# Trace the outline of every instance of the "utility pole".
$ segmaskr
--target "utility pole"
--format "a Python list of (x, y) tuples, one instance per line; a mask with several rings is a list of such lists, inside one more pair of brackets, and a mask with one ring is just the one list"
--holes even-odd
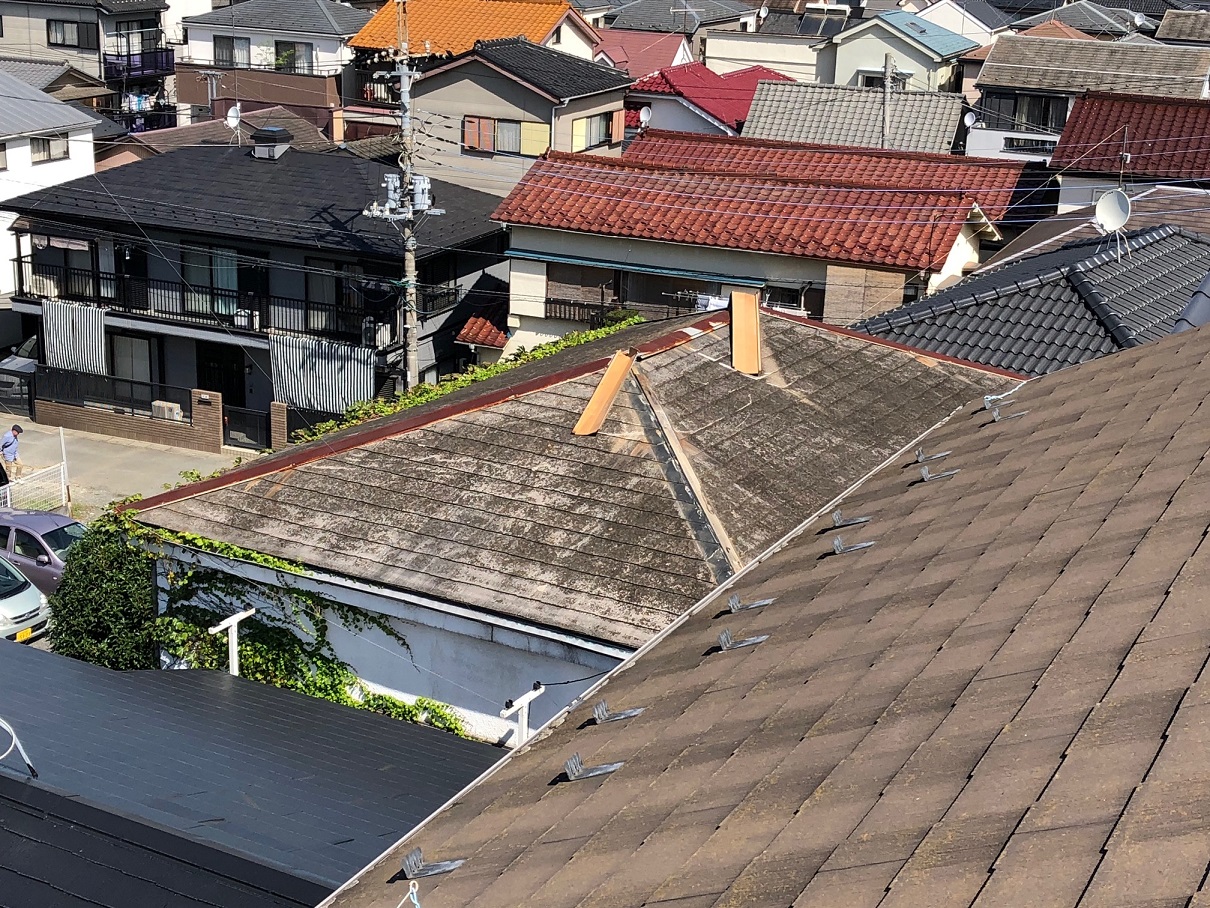
[(407, 388), (414, 388), (419, 384), (417, 289), (415, 222), (417, 212), (439, 215), (445, 212), (431, 207), (430, 180), (413, 172), (414, 140), (410, 90), (415, 73), (410, 67), (408, 44), (406, 0), (394, 0), (397, 10), (397, 50), (395, 71), (379, 75), (398, 78), (401, 151), (399, 158), (401, 174), (386, 174), (387, 202), (382, 206), (376, 200), (362, 213), (370, 217), (381, 218), (398, 225), (404, 241), (404, 295), (396, 313), (396, 337), (405, 341), (405, 363)]
[(895, 71), (894, 58), (889, 53), (884, 56), (882, 127), (882, 148), (887, 149), (890, 143), (891, 129), (891, 104), (892, 82)]

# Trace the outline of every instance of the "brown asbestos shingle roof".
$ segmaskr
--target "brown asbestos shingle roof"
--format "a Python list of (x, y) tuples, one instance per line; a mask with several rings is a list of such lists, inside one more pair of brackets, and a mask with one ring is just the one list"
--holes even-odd
[[(978, 404), (969, 405), (922, 441), (926, 452), (953, 452), (930, 469), (959, 473), (922, 484), (911, 446), (840, 502), (845, 516), (870, 516), (869, 524), (842, 531), (846, 543), (874, 541), (873, 548), (833, 557), (830, 520), (817, 521), (714, 597), (651, 649), (629, 662), (548, 733), (510, 758), (325, 904), (347, 908), (394, 908), (408, 887), (397, 873), (403, 852), (421, 846), (425, 861), (466, 858), (460, 870), (420, 880), (418, 897), (425, 906), (700, 906), (769, 908), (866, 905), (913, 908), (1201, 904), (1210, 848), (1205, 732), (1210, 714), (1210, 630), (1203, 584), (1210, 557), (1206, 448), (1210, 430), (1210, 329), (1201, 329), (1034, 380), (1004, 409), (1021, 417), (997, 422)], [(624, 760), (623, 768), (603, 778), (558, 783), (566, 759), (578, 752), (586, 766)], [(599, 726), (590, 721), (592, 704), (604, 698), (612, 711), (643, 707), (639, 717)], [(758, 646), (719, 654), (714, 645), (723, 628), (738, 638), (769, 634)], [(723, 602), (732, 590), (746, 600), (776, 596), (766, 608), (729, 615)]]

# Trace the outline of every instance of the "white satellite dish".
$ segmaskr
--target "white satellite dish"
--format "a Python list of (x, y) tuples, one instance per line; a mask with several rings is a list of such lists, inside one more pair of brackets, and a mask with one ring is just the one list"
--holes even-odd
[(238, 130), (241, 120), (241, 115), (240, 106), (238, 103), (229, 108), (225, 116), (225, 122), (228, 128), (234, 131)]
[(1115, 189), (1102, 196), (1096, 204), (1094, 220), (1098, 228), (1105, 233), (1113, 233), (1122, 229), (1129, 220), (1131, 213), (1131, 202), (1125, 192), (1119, 189)]
[(963, 118), (964, 125), (969, 129), (974, 127), (979, 121), (978, 115), (973, 111), (968, 111)]
[(645, 127), (649, 124), (652, 114), (650, 106), (645, 106), (640, 109), (639, 116), (641, 125)]
[(758, 12), (758, 17), (762, 20), (766, 19), (769, 14), (769, 9), (766, 5), (762, 5)]
[(1148, 23), (1145, 15), (1141, 13), (1135, 13), (1133, 17), (1133, 22), (1136, 28), (1141, 28)]

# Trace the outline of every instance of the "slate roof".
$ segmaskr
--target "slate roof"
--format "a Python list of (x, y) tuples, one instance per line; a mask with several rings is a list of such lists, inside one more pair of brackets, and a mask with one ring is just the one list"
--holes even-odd
[(185, 26), (202, 26), (225, 29), (255, 29), (287, 33), (294, 32), (345, 38), (355, 34), (370, 21), (371, 13), (335, 0), (242, 0), (229, 6), (198, 15), (185, 17), (182, 21)]
[(525, 38), (516, 37), (487, 41), (480, 41), (469, 51), (439, 65), (443, 69), (469, 59), (482, 59), (555, 99), (566, 99), (619, 90), (630, 85), (633, 80), (628, 74), (612, 67), (586, 60), (533, 43)]
[(629, 0), (606, 14), (606, 21), (611, 28), (692, 35), (703, 26), (738, 20), (744, 16), (752, 14), (753, 8), (740, 0)]
[[(462, 53), (472, 48), (476, 42), (523, 35), (534, 43), (542, 43), (573, 9), (565, 0), (407, 0), (409, 47), (414, 56), (425, 52), (438, 55)], [(398, 4), (384, 3), (365, 26), (347, 42), (353, 47), (378, 50), (394, 47), (398, 41)], [(591, 29), (581, 20), (580, 25), (591, 34)]]
[[(340, 154), (324, 154), (290, 150), (277, 161), (254, 160), (246, 147), (186, 147), (3, 202), (2, 208), (41, 220), (62, 222), (101, 221), (121, 227), (134, 224), (193, 234), (264, 241), (269, 224), (275, 244), (399, 258), (400, 236), (386, 222), (361, 215), (367, 200), (382, 198), (383, 165)], [(419, 258), (442, 251), (433, 247), (456, 246), (499, 232), (489, 219), (498, 197), (433, 181), (447, 211), (442, 217), (425, 219), (418, 227)], [(206, 174), (205, 184), (199, 183), (199, 174)]]
[[(923, 46), (941, 59), (955, 58), (978, 47), (978, 43), (901, 9), (879, 13), (875, 20), (881, 22), (908, 39)], [(837, 43), (847, 40), (851, 29), (836, 35), (832, 40)]]
[(952, 0), (955, 4), (977, 20), (990, 30), (994, 31), (1006, 27), (1013, 21), (1013, 17), (986, 0)]
[[(534, 163), (493, 214), (502, 223), (601, 235), (723, 248), (918, 271), (935, 267), (943, 261), (972, 213), (974, 200), (960, 192), (820, 185), (812, 180), (745, 174), (730, 174), (677, 169), (590, 155), (550, 152)], [(912, 207), (920, 216), (911, 222), (882, 213)]]
[(1199, 43), (1210, 43), (1210, 12), (1203, 10), (1178, 10), (1172, 9), (1166, 11), (1155, 36), (1161, 40), (1184, 41)]
[[(149, 825), (331, 890), (403, 831), (417, 824), (497, 760), (499, 750), (434, 729), (383, 717), (222, 673), (199, 670), (120, 672), (0, 640), (0, 685), (5, 691), (4, 718), (14, 725), (39, 774), (28, 786), (65, 794), (82, 803)], [(24, 779), (23, 765), (12, 756), (3, 765), (4, 773)]]
[[(763, 83), (757, 88), (743, 133), (747, 137), (809, 143), (880, 148), (882, 141), (882, 89), (794, 82), (781, 83)], [(959, 94), (919, 91), (902, 91), (892, 93), (891, 147), (899, 150), (946, 153), (950, 151), (964, 111), (964, 97)]]
[(57, 134), (93, 126), (95, 122), (91, 116), (34, 88), (7, 72), (0, 71), (0, 139), (16, 136), (36, 134)]
[[(424, 905), (677, 906), (950, 908), (954, 906), (1203, 905), (1207, 897), (1205, 728), (1210, 691), (1203, 577), (1209, 551), (1204, 460), (1210, 425), (1210, 330), (1202, 329), (1029, 382), (1013, 395), (1016, 418), (994, 422), (977, 399), (919, 442), (927, 453), (951, 452), (929, 470), (956, 474), (921, 483), (914, 443), (839, 501), (844, 516), (870, 516), (868, 524), (841, 531), (846, 544), (873, 542), (873, 547), (835, 557), (828, 515), (811, 518), (780, 548), (700, 605), (667, 636), (620, 667), (530, 746), (514, 752), (488, 777), (365, 870), (323, 908), (394, 908), (408, 884), (395, 877), (402, 853), (419, 846), (426, 860), (466, 859), (457, 871), (419, 881)], [(563, 782), (564, 762), (575, 753), (586, 767), (621, 763), (606, 776)], [(637, 717), (595, 725), (591, 708), (603, 699), (612, 712), (642, 707)], [(760, 644), (718, 653), (721, 630), (738, 640), (767, 634)], [(733, 593), (746, 603), (773, 597), (769, 606), (731, 615), (725, 601)]]
[(1200, 98), (1210, 69), (1210, 48), (1186, 47), (1158, 47), (1115, 42), (1096, 42), (1004, 35), (994, 45), (975, 85), (980, 88), (1036, 89), (1074, 95), (1087, 90), (1123, 92), (1170, 97)]
[(1005, 217), (1024, 169), (1023, 163), (974, 157), (786, 143), (738, 137), (711, 136), (650, 129), (630, 143), (622, 158), (626, 162), (725, 174), (765, 175), (812, 182), (818, 185), (862, 186), (881, 189), (961, 191), (977, 202), (990, 220), (999, 221)]
[[(1132, 12), (1141, 12), (1152, 18), (1161, 19), (1168, 9), (1195, 9), (1201, 0), (1098, 0), (1102, 6), (1124, 9)], [(1015, 18), (1057, 8), (1063, 5), (1064, 0), (990, 0), (996, 5)]]
[[(1058, 21), (1091, 35), (1124, 35), (1136, 33), (1139, 29), (1134, 22), (1134, 14), (1128, 10), (1104, 6), (1091, 0), (1077, 0), (1064, 6), (1018, 20), (1013, 29), (1020, 30), (1051, 21)], [(1153, 32), (1158, 28), (1159, 22), (1147, 18), (1140, 28)]]
[(1134, 232), (1123, 241), (1121, 258), (1113, 238), (1085, 241), (978, 273), (951, 287), (856, 325), (855, 329), (904, 344), (1029, 375), (1041, 375), (1167, 336), (1199, 283), (1210, 271), (1210, 239), (1168, 225)]
[(595, 51), (605, 53), (619, 68), (633, 77), (638, 78), (673, 64), (685, 38), (680, 35), (654, 35), (649, 32), (630, 31), (623, 29), (605, 29), (600, 31), (601, 39)]
[(76, 800), (0, 774), (0, 904), (8, 908), (130, 908), (134, 906), (172, 906), (176, 908), (250, 908), (256, 904), (273, 908), (310, 908), (329, 894), (331, 888), (312, 884), (163, 830), (82, 804)]
[(508, 303), (504, 301), (487, 306), (468, 317), (465, 323), (456, 336), (456, 341), (464, 344), (502, 349), (506, 346), (509, 338), (507, 329)]
[(1051, 160), (1051, 166), (1068, 170), (1118, 174), (1122, 167), (1120, 154), (1124, 151), (1131, 155), (1124, 172), (1129, 176), (1200, 180), (1210, 178), (1210, 141), (1202, 137), (1210, 137), (1210, 101), (1091, 93), (1077, 99)]
[[(277, 126), (287, 129), (292, 136), (291, 147), (305, 151), (327, 151), (336, 147), (312, 123), (280, 105), (263, 109), (241, 112), (240, 131), (244, 147), (251, 147), (251, 136), (257, 129), (269, 126)], [(161, 153), (200, 144), (229, 146), (235, 144), (232, 131), (222, 119), (201, 121), (178, 127), (148, 131), (137, 135), (138, 142)]]
[(65, 102), (71, 107), (88, 117), (94, 123), (93, 134), (94, 144), (122, 137), (128, 135), (128, 130), (120, 124), (85, 105), (78, 102)]
[[(179, 490), (144, 502), (138, 519), (156, 526), (179, 527), (391, 588), (403, 589), (629, 648), (640, 646), (738, 565), (758, 554), (806, 513), (813, 511), (976, 390), (1002, 388), (1010, 381), (1001, 374), (922, 357), (836, 330), (773, 315), (764, 316), (767, 378), (755, 381), (730, 369), (727, 313), (650, 324), (507, 373), (505, 384), (484, 382), (471, 392), (231, 471), (222, 481)], [(598, 435), (574, 436), (571, 431), (617, 345), (635, 345), (643, 355)], [(313, 506), (318, 495), (328, 502), (322, 513)]]
[(674, 94), (683, 98), (728, 127), (738, 130), (746, 121), (755, 91), (762, 81), (793, 82), (790, 78), (762, 66), (751, 66), (722, 75), (716, 74), (699, 61), (687, 63), (662, 69), (637, 81), (630, 90), (632, 95), (645, 93)]
[[(1087, 34), (1058, 21), (1051, 20), (1021, 31), (1020, 35), (1049, 38), (1068, 38), (1078, 40), (1097, 40), (1094, 36)], [(986, 60), (994, 44), (989, 44), (963, 55), (962, 60), (967, 61)]]

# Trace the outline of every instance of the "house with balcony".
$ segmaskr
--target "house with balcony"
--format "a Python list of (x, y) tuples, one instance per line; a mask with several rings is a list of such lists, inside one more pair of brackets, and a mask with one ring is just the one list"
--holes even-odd
[(978, 111), (981, 118), (970, 131), (967, 140), (967, 154), (1030, 161), (1049, 162), (1077, 97), (1087, 91), (1193, 100), (1207, 98), (1210, 72), (1210, 47), (1184, 46), (1051, 38), (1021, 35), (1004, 35), (991, 47), (974, 86), (982, 92)]
[(168, 101), (166, 79), (174, 73), (174, 50), (165, 43), (160, 16), (167, 7), (165, 0), (30, 0), (20, 3), (4, 0), (0, 4), (0, 55), (66, 64), (103, 81), (116, 98), (112, 108), (101, 111), (134, 132), (175, 125), (175, 109)]
[(177, 104), (183, 120), (220, 119), (236, 104), (246, 111), (281, 105), (308, 120), (337, 142), (344, 139), (340, 115), (344, 80), (352, 75), (353, 52), (346, 42), (370, 20), (370, 13), (334, 0), (248, 0), (181, 20), (187, 40), (177, 67)]
[[(291, 148), (288, 131), (267, 127), (253, 134), (254, 147), (186, 147), (8, 201), (19, 253), (13, 307), (25, 317), (27, 332), (42, 337), (35, 416), (42, 421), (214, 450), (225, 442), (263, 448), (284, 443), (288, 413), (338, 413), (353, 402), (373, 397), (401, 360), (403, 241), (391, 223), (363, 215), (367, 203), (382, 198), (386, 166), (341, 153), (313, 153)], [(501, 229), (489, 219), (497, 198), (434, 181), (433, 196), (446, 213), (423, 217), (418, 227), (418, 345), (424, 378), (455, 369), (466, 352), (452, 341), (473, 291), (497, 281), (486, 274), (501, 267)], [(216, 434), (220, 409), (225, 433)]]

